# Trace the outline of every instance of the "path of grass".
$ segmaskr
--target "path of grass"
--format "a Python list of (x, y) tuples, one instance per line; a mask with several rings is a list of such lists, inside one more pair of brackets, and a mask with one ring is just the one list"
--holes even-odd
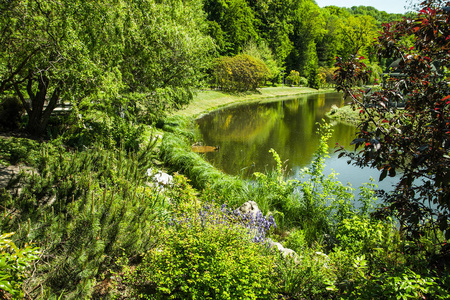
[(264, 99), (299, 95), (304, 94), (318, 93), (331, 92), (335, 90), (331, 88), (318, 90), (305, 87), (268, 87), (259, 89), (258, 92), (239, 93), (239, 94), (226, 93), (218, 91), (206, 91), (200, 92), (195, 96), (193, 101), (185, 108), (174, 113), (175, 115), (186, 116), (196, 116), (201, 113), (210, 111), (229, 104), (234, 103), (252, 101), (259, 101)]

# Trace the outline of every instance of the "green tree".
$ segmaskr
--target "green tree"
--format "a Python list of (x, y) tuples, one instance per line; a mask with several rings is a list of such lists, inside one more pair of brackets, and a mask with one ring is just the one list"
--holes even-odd
[(266, 42), (262, 41), (257, 45), (254, 41), (250, 41), (245, 47), (243, 53), (253, 57), (262, 61), (267, 67), (269, 71), (267, 78), (273, 82), (276, 82), (280, 76), (281, 72), (281, 69), (278, 64), (271, 50), (268, 46)]
[(335, 62), (335, 58), (338, 54), (338, 50), (342, 47), (342, 43), (339, 30), (341, 25), (342, 19), (337, 12), (333, 8), (335, 7), (327, 7), (322, 10), (323, 15), (325, 19), (325, 33), (322, 38), (317, 41), (317, 50), (318, 62), (320, 66), (327, 67), (332, 67)]
[(218, 49), (220, 54), (229, 56), (236, 55), (242, 51), (246, 43), (252, 39), (257, 41), (258, 35), (255, 26), (255, 19), (253, 10), (250, 8), (245, 0), (206, 0), (204, 4), (204, 9), (207, 14), (207, 18), (210, 22), (210, 26), (209, 31), (216, 34), (213, 36), (218, 40), (218, 44), (222, 47)]
[(302, 74), (308, 73), (307, 72), (308, 65), (312, 62), (316, 63), (317, 57), (316, 46), (315, 41), (320, 39), (324, 32), (325, 22), (320, 9), (314, 1), (307, 0), (305, 1), (296, 1), (292, 19), (293, 31), (290, 38), (294, 46), (288, 57), (286, 62), (288, 70), (293, 69), (297, 70)]
[(339, 51), (339, 56), (346, 56), (358, 53), (362, 55), (367, 55), (367, 50), (370, 45), (374, 42), (377, 35), (376, 22), (374, 18), (369, 16), (350, 16), (342, 20), (339, 30), (340, 32), (340, 37), (342, 40), (342, 47)]
[(59, 102), (71, 101), (75, 104), (86, 98), (86, 103), (103, 105), (103, 109), (109, 109), (113, 105), (108, 100), (120, 100), (123, 92), (146, 91), (148, 96), (144, 100), (148, 102), (152, 101), (165, 108), (161, 101), (175, 98), (174, 103), (185, 103), (192, 97), (189, 86), (194, 86), (211, 45), (202, 32), (203, 15), (198, 13), (201, 9), (201, 1), (167, 1), (159, 4), (149, 0), (141, 1), (67, 1), (14, 0), (1, 2), (0, 37), (0, 94), (13, 94), (19, 97), (25, 108), (29, 118), (27, 130), (34, 134), (41, 134), (45, 131), (50, 115)]
[(119, 23), (112, 21), (117, 19), (116, 13), (120, 10), (120, 4), (106, 2), (98, 3), (94, 1), (87, 2), (75, 1), (13, 1), (1, 1), (1, 9), (2, 13), (0, 21), (1, 34), (0, 63), (0, 94), (8, 93), (17, 95), (23, 103), (29, 118), (27, 127), (28, 131), (34, 134), (41, 134), (45, 129), (51, 113), (59, 101), (64, 101), (82, 97), (94, 91), (103, 89), (102, 78), (110, 76), (116, 77), (113, 69), (104, 68), (105, 58), (116, 61), (121, 44), (117, 43), (115, 31), (121, 31)]
[(294, 28), (292, 23), (293, 17), (293, 11), (295, 11), (295, 0), (247, 0), (247, 1), (254, 12), (257, 20), (256, 25), (260, 38), (264, 39), (272, 50), (280, 67), (285, 64), (285, 60), (293, 48), (293, 44), (290, 38)]

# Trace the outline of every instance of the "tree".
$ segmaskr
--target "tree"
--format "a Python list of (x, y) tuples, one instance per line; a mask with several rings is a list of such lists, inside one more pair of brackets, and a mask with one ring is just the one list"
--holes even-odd
[(280, 77), (281, 71), (273, 54), (271, 50), (266, 43), (262, 40), (258, 45), (253, 41), (248, 42), (244, 49), (243, 53), (255, 58), (263, 62), (267, 67), (269, 71), (269, 74), (267, 74), (267, 78), (274, 83), (278, 81)]
[(146, 92), (145, 102), (155, 102), (163, 108), (172, 103), (169, 107), (185, 103), (192, 98), (191, 91), (195, 86), (212, 45), (202, 32), (203, 15), (201, 11), (202, 4), (201, 0), (181, 1), (166, 1), (159, 3), (150, 0), (138, 1), (97, 1), (65, 0), (57, 1), (27, 0), (0, 1), (0, 44), (0, 94), (14, 95), (19, 97), (25, 108), (29, 118), (27, 128), (28, 132), (39, 135), (44, 132), (51, 114), (58, 103), (68, 101), (78, 103), (85, 98), (87, 103), (101, 103), (103, 109), (111, 109), (113, 105), (112, 101), (120, 101), (123, 92)]
[[(380, 90), (369, 94), (359, 90), (352, 90), (351, 85), (355, 80), (368, 79), (369, 73), (361, 58), (353, 56), (348, 60), (339, 59), (337, 64), (339, 68), (336, 72), (337, 89), (352, 97), (354, 108), (360, 110), (361, 121), (358, 127), (357, 137), (353, 142), (355, 149), (362, 148), (358, 153), (340, 153), (349, 157), (357, 166), (370, 166), (380, 169), (380, 180), (400, 173), (400, 179), (392, 193), (382, 193), (388, 212), (397, 217), (404, 233), (418, 243), (420, 235), (424, 233), (429, 226), (438, 226), (445, 234), (446, 239), (450, 238), (450, 95), (448, 68), (450, 64), (450, 16), (445, 5), (450, 6), (450, 1), (445, 4), (435, 0), (428, 0), (422, 3), (422, 8), (418, 14), (412, 18), (406, 18), (396, 23), (386, 24), (377, 40), (377, 52), (380, 58), (385, 57), (400, 58), (399, 64), (391, 75), (387, 75), (385, 83)], [(391, 104), (396, 101), (405, 102), (405, 108), (400, 110)], [(442, 241), (440, 249), (448, 255), (450, 248)], [(413, 47), (404, 41), (412, 36)]]
[(315, 2), (310, 0), (302, 1), (295, 1), (295, 2), (292, 20), (293, 30), (290, 38), (293, 43), (293, 48), (286, 60), (287, 68), (289, 70), (293, 69), (298, 70), (301, 74), (307, 73), (309, 64), (312, 62), (317, 65), (317, 54), (315, 41), (320, 40), (325, 31), (325, 20), (320, 9)]
[(255, 19), (253, 10), (250, 8), (245, 0), (205, 0), (204, 9), (210, 22), (210, 32), (215, 33), (215, 37), (222, 46), (219, 50), (220, 55), (236, 55), (242, 51), (246, 43), (252, 39), (257, 41), (258, 35), (255, 28)]
[(280, 67), (284, 65), (286, 58), (292, 49), (293, 48), (293, 44), (290, 39), (290, 35), (293, 31), (292, 19), (293, 21), (296, 2), (295, 0), (247, 0), (247, 1), (254, 12), (256, 20), (256, 25), (259, 36), (264, 39), (272, 50)]
[(374, 41), (376, 37), (377, 33), (376, 27), (376, 23), (375, 19), (371, 17), (366, 15), (367, 16), (350, 16), (342, 20), (339, 28), (342, 45), (342, 47), (339, 52), (340, 56), (345, 56), (354, 54), (358, 53), (360, 54), (367, 55), (365, 51)]
[(114, 20), (120, 5), (106, 2), (98, 3), (94, 1), (23, 1), (14, 0), (0, 2), (2, 14), (0, 21), (1, 38), (0, 59), (0, 94), (14, 94), (19, 97), (26, 110), (29, 118), (27, 128), (30, 133), (41, 134), (46, 128), (50, 115), (59, 101), (70, 100), (74, 97), (81, 97), (101, 86), (101, 78), (109, 71), (103, 68), (103, 57), (107, 57), (111, 60), (118, 60), (117, 51), (121, 44), (114, 46), (116, 42), (110, 34), (121, 28)]

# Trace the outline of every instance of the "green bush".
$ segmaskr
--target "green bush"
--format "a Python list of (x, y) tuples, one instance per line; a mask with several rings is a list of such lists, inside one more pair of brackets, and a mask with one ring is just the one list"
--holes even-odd
[(25, 111), (23, 105), (19, 99), (15, 97), (2, 97), (0, 100), (0, 128), (2, 127), (6, 129), (16, 129), (19, 127), (20, 119)]
[(153, 249), (145, 256), (142, 264), (126, 276), (125, 281), (134, 287), (134, 297), (145, 299), (277, 299), (277, 277), (275, 273), (275, 257), (269, 253), (263, 245), (252, 242), (248, 232), (242, 225), (229, 223), (219, 208), (215, 208), (209, 219), (201, 219), (195, 215), (178, 216), (173, 221), (172, 226), (164, 229), (159, 240), (163, 242)]
[(284, 299), (332, 299), (333, 290), (327, 288), (330, 282), (333, 282), (334, 276), (333, 272), (329, 267), (329, 260), (328, 256), (313, 248), (307, 248), (298, 253), (299, 257), (297, 261), (291, 258), (280, 258), (277, 262), (277, 269), (281, 280), (280, 291), (287, 297)]
[(25, 287), (29, 295), (35, 299), (49, 299), (50, 297), (63, 295), (65, 299), (82, 299), (92, 297), (95, 286), (115, 263), (116, 258), (124, 254), (128, 257), (135, 257), (149, 249), (155, 242), (158, 222), (162, 222), (165, 218), (166, 202), (162, 192), (155, 187), (146, 185), (146, 170), (150, 167), (151, 145), (137, 153), (120, 150), (109, 150), (101, 146), (73, 153), (61, 151), (58, 155), (42, 152), (37, 172), (20, 177), (21, 195), (4, 191), (0, 194), (0, 199), (8, 217), (0, 218), (0, 229), (7, 232), (15, 231), (20, 240), (33, 239), (46, 255), (38, 263), (32, 280), (26, 282)]
[(217, 86), (224, 90), (231, 91), (241, 91), (256, 90), (264, 81), (270, 77), (270, 71), (264, 62), (249, 55), (245, 54), (241, 54), (233, 57), (222, 57), (216, 60), (213, 71)]
[(0, 162), (3, 162), (5, 164), (10, 164), (14, 165), (19, 163), (23, 163), (29, 165), (35, 166), (39, 159), (40, 146), (38, 142), (33, 140), (20, 138), (11, 137), (13, 138), (0, 138)]
[(15, 232), (0, 234), (0, 296), (3, 299), (9, 299), (8, 294), (16, 299), (21, 299), (24, 294), (22, 288), (23, 281), (29, 277), (31, 273), (31, 268), (35, 261), (39, 259), (39, 249), (26, 244), (24, 248), (19, 248), (9, 239)]
[(72, 126), (70, 130), (63, 135), (64, 142), (68, 145), (80, 149), (96, 145), (101, 144), (108, 148), (122, 148), (128, 151), (139, 151), (139, 146), (143, 141), (144, 125), (137, 125), (127, 118), (123, 118), (116, 115), (110, 116), (105, 112), (96, 111), (92, 110), (80, 121), (78, 126)]

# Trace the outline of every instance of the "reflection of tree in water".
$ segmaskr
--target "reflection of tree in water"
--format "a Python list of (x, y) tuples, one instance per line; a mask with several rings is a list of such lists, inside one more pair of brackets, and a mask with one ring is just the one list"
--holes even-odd
[[(329, 110), (333, 104), (341, 106), (343, 101), (339, 94), (324, 94), (320, 95), (312, 95), (291, 100), (235, 107), (215, 112), (199, 120), (199, 127), (202, 132), (205, 144), (216, 146), (220, 146), (219, 152), (205, 154), (206, 158), (215, 166), (227, 173), (247, 177), (256, 171), (270, 170), (275, 165), (269, 149), (274, 148), (279, 154), (282, 160), (288, 160), (287, 165), (289, 169), (308, 165), (319, 143), (319, 138), (316, 133), (317, 128), (316, 123), (325, 117), (325, 112)], [(337, 124), (333, 137), (328, 141), (332, 150), (336, 142), (347, 146), (354, 137), (355, 127)]]
[(205, 140), (224, 141), (233, 141), (237, 142), (242, 141), (256, 142), (255, 141), (267, 138), (267, 135), (271, 128), (275, 125), (280, 113), (278, 105), (263, 106), (253, 105), (236, 107), (222, 111), (218, 111), (211, 114), (214, 116), (211, 120), (207, 116), (198, 122)]

